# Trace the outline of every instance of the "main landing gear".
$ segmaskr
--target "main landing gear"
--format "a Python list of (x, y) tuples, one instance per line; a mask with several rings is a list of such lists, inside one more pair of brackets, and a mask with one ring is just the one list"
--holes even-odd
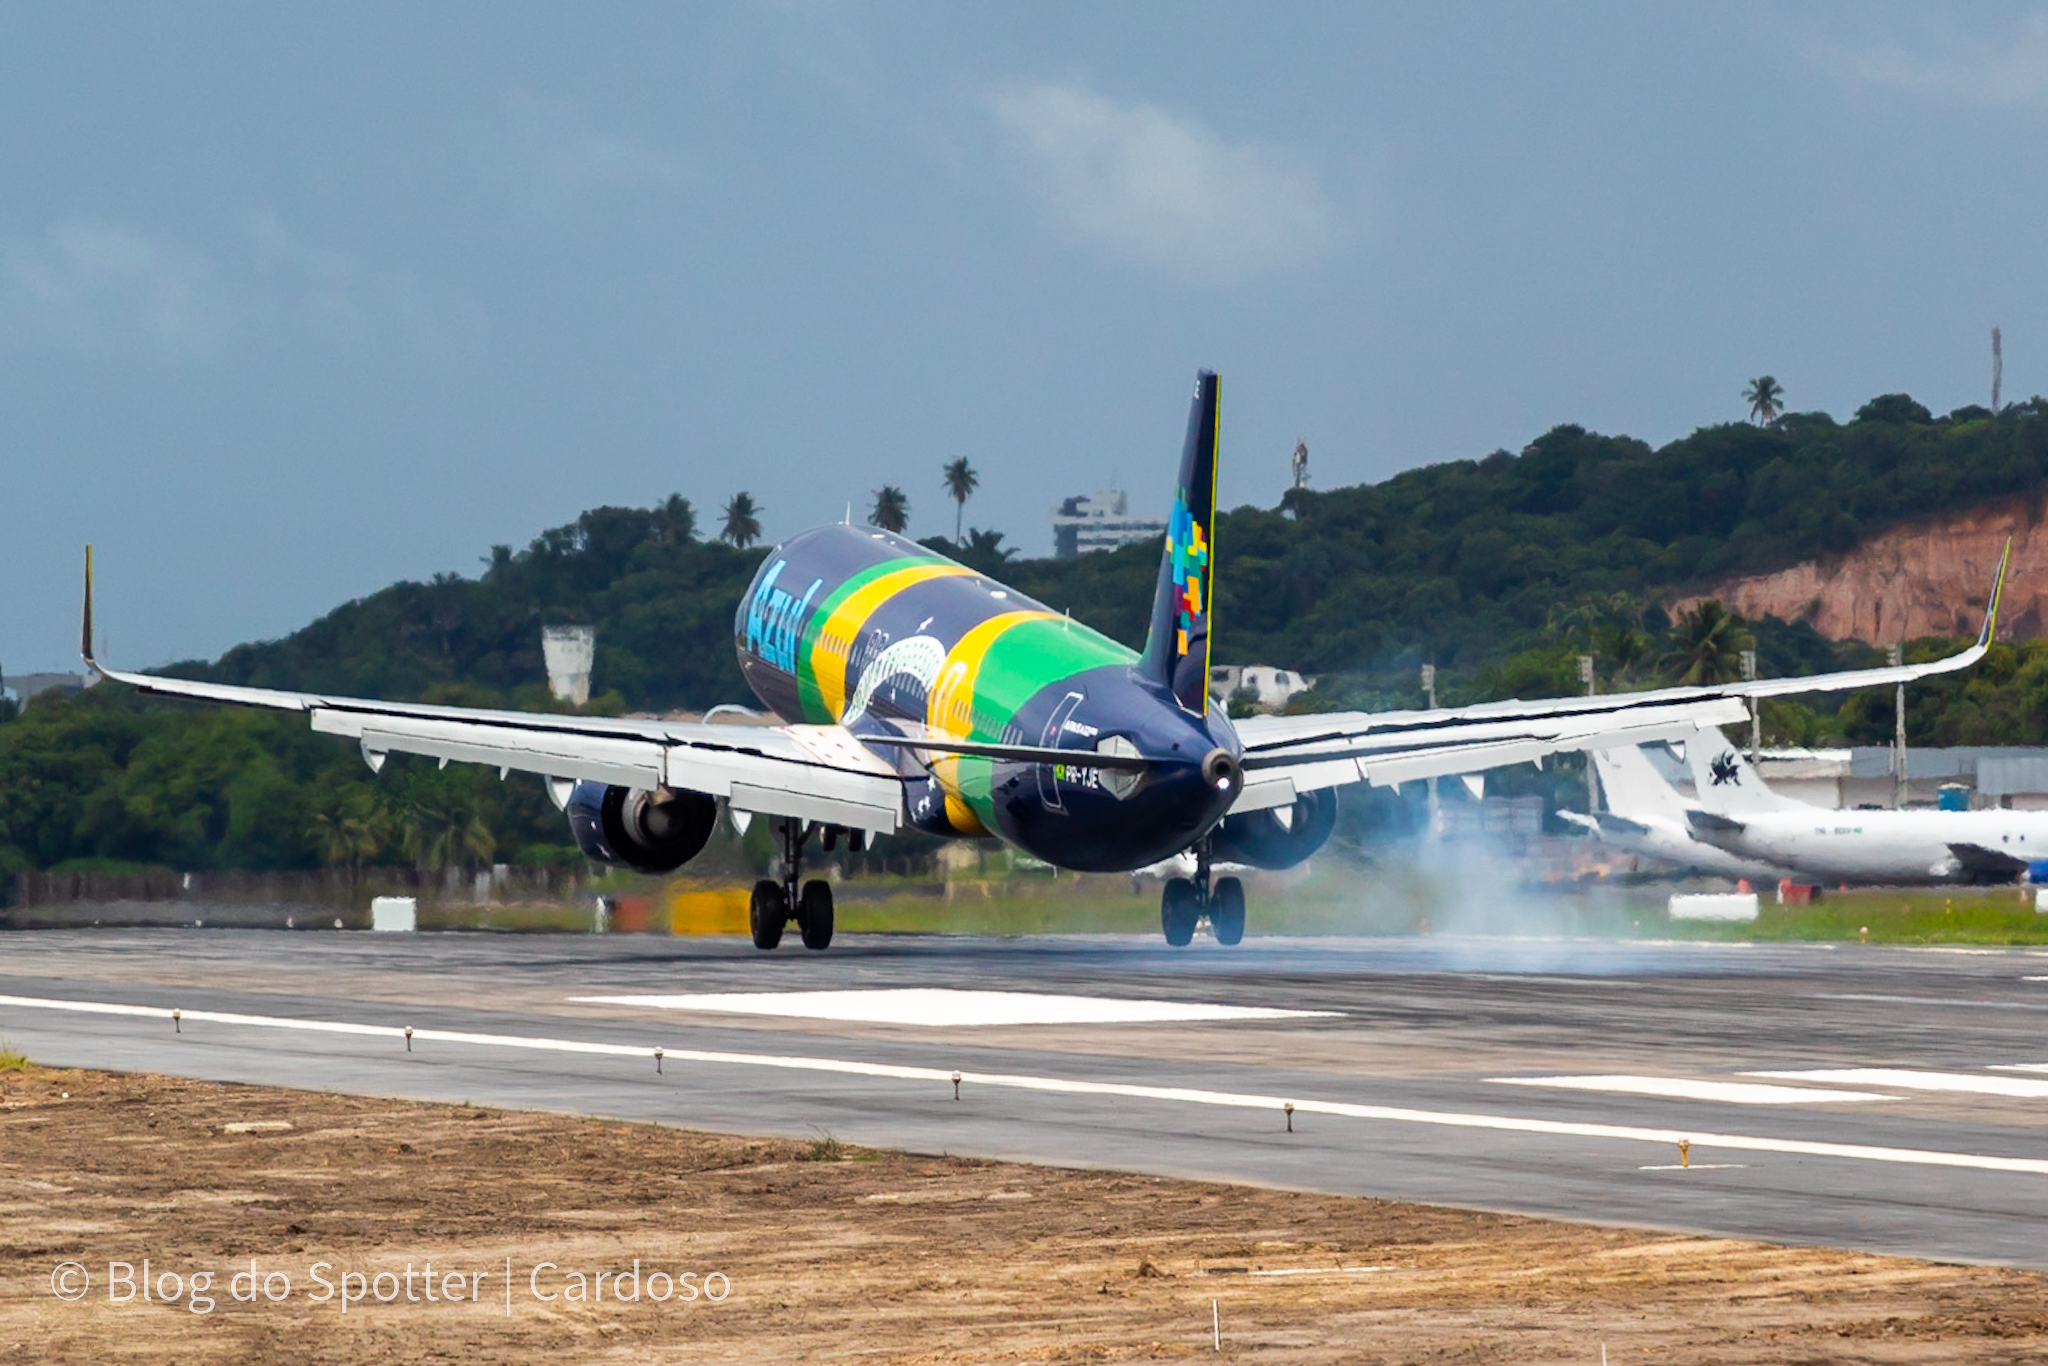
[(1206, 914), (1217, 943), (1233, 947), (1243, 938), (1246, 918), (1246, 904), (1242, 882), (1233, 875), (1210, 881), (1210, 844), (1206, 838), (1194, 847), (1197, 863), (1195, 878), (1169, 878), (1162, 890), (1161, 924), (1167, 944), (1180, 948), (1190, 944), (1200, 919)]
[(754, 885), (750, 906), (750, 930), (755, 948), (769, 951), (779, 946), (786, 923), (796, 921), (804, 947), (818, 952), (829, 947), (834, 933), (834, 905), (831, 884), (819, 879), (801, 882), (801, 852), (813, 833), (822, 833), (821, 844), (826, 851), (832, 850), (843, 832), (850, 852), (861, 852), (865, 846), (865, 832), (801, 821), (794, 818), (780, 818), (775, 825), (783, 840), (783, 882), (763, 878)]

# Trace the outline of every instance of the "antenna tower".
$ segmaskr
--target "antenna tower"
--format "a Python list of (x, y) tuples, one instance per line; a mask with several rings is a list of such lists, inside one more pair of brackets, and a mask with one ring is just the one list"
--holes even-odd
[(1991, 407), (1995, 416), (2000, 410), (2002, 382), (2002, 336), (2000, 328), (1995, 325), (1992, 329), (1992, 388)]
[(1292, 458), (1292, 488), (1297, 489), (1306, 489), (1308, 481), (1308, 449), (1304, 440), (1298, 440)]

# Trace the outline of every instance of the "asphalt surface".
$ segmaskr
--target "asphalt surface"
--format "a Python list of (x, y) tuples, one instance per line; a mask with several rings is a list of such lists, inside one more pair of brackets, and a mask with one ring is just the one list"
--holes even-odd
[[(2048, 957), (2038, 953), (1467, 939), (1250, 939), (1237, 949), (1113, 937), (977, 938), (849, 935), (826, 954), (755, 952), (744, 940), (97, 929), (0, 937), (0, 997), (180, 1009), (192, 1018), (92, 1012), (0, 1000), (0, 1035), (39, 1062), (616, 1117), (745, 1134), (830, 1135), (863, 1144), (1366, 1195), (2048, 1269), (2048, 1096), (1982, 1093), (2048, 1077), (2011, 1067), (2048, 1063)], [(933, 1027), (754, 1016), (573, 1001), (592, 995), (936, 988), (1329, 1011), (1329, 1016), (1250, 1021)], [(1635, 1095), (1615, 1075), (1690, 1090), (1698, 1082), (1796, 1088), (1781, 1104), (1733, 1103), (1730, 1093)], [(1900, 1070), (1959, 1090), (1746, 1076), (1755, 1071)], [(397, 1034), (282, 1028), (282, 1020), (416, 1029), (411, 1052)], [(1504, 1081), (1592, 1076), (1594, 1090), (1508, 1084)], [(1298, 1102), (1291, 1135), (1277, 1098)]]

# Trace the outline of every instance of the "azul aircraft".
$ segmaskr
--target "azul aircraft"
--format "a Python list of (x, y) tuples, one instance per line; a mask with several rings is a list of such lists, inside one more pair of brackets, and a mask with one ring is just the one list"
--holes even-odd
[(1005, 843), (1062, 868), (1095, 871), (1135, 869), (1192, 850), (1196, 876), (1168, 880), (1162, 892), (1162, 929), (1169, 944), (1186, 945), (1205, 916), (1217, 941), (1236, 944), (1245, 930), (1245, 892), (1236, 877), (1211, 878), (1212, 859), (1278, 869), (1306, 860), (1332, 832), (1338, 787), (1362, 781), (1383, 785), (1533, 760), (1552, 752), (1677, 738), (1746, 716), (1742, 696), (1887, 684), (1973, 664), (1984, 643), (1942, 662), (1789, 680), (1420, 711), (1229, 719), (1207, 693), (1214, 600), (1218, 378), (1198, 375), (1145, 644), (1135, 651), (931, 550), (883, 530), (835, 524), (800, 534), (771, 551), (736, 615), (735, 642), (750, 689), (784, 724), (756, 727), (475, 710), (220, 685), (106, 670), (92, 659), (89, 549), (83, 650), (91, 668), (149, 693), (307, 713), (315, 730), (356, 739), (373, 770), (395, 751), (543, 774), (585, 853), (600, 861), (657, 874), (677, 869), (702, 850), (724, 808), (771, 818), (782, 842), (782, 879), (757, 882), (750, 907), (754, 944), (771, 950), (793, 920), (807, 948), (827, 948), (834, 932), (831, 885), (800, 878), (803, 853), (814, 836), (826, 850), (902, 829)]

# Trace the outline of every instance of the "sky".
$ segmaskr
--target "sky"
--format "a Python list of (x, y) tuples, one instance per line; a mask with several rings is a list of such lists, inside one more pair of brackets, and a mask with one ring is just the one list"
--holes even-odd
[(1989, 399), (1989, 328), (2004, 327), (2008, 398), (2048, 391), (2048, 6), (1973, 4), (1006, 4), (74, 4), (0, 4), (0, 670), (75, 668), (79, 555), (93, 541), (109, 661), (142, 667), (278, 636), (397, 579), (476, 573), (493, 543), (518, 545), (590, 507), (689, 497), (709, 526), (734, 491), (752, 493), (771, 539), (863, 509), (884, 483), (908, 491), (913, 535), (953, 533), (940, 466), (965, 455), (982, 477), (965, 520), (1046, 554), (1049, 507), (1064, 495), (1122, 486), (1136, 512), (1164, 515), (1195, 370), (1223, 375), (1224, 502), (1274, 505), (1300, 439), (1318, 488), (1522, 446), (1559, 422), (1661, 442), (1743, 415), (1747, 379), (1774, 374), (1793, 408), (1847, 415), (1874, 394), (1905, 389), (1938, 412)]

